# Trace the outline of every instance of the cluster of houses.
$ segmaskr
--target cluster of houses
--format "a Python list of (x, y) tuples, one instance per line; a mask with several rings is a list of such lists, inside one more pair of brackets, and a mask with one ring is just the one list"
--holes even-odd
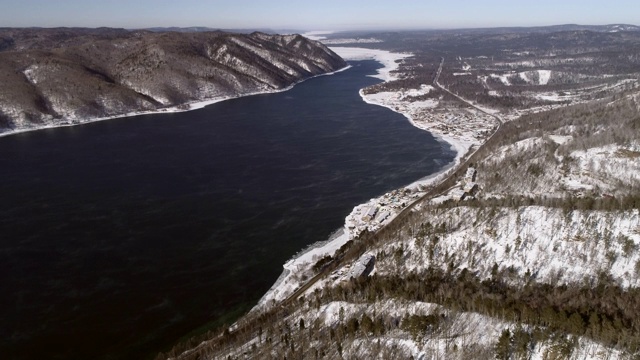
[(423, 191), (419, 186), (412, 188), (403, 188), (389, 192), (378, 198), (372, 199), (367, 203), (355, 207), (351, 214), (345, 219), (346, 229), (349, 234), (350, 240), (356, 237), (365, 230), (376, 231), (396, 214), (422, 195)]
[(436, 109), (425, 108), (421, 109), (414, 109), (413, 113), (413, 117), (417, 123), (423, 123), (430, 131), (434, 131), (447, 135), (453, 135), (462, 138), (471, 138), (481, 141), (485, 139), (494, 129), (495, 123), (494, 119), (490, 116), (473, 109)]

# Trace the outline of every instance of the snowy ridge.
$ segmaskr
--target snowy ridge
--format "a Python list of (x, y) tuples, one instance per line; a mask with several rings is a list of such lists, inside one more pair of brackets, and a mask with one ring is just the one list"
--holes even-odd
[[(559, 167), (545, 159), (545, 148), (553, 143), (560, 145), (564, 145), (573, 141), (574, 137), (570, 135), (563, 135), (552, 134), (542, 137), (532, 137), (498, 148), (483, 161), (488, 167), (502, 167), (504, 163), (519, 162), (526, 170), (531, 166), (543, 166), (547, 170), (533, 177), (528, 171), (513, 171), (509, 176), (517, 186), (509, 182), (502, 182), (485, 189), (485, 196), (494, 196), (499, 197), (507, 193), (516, 193), (528, 196), (541, 196), (561, 198), (569, 191), (578, 195), (588, 191), (596, 196), (603, 196), (607, 195), (620, 196), (626, 195), (627, 189), (640, 188), (640, 163), (633, 160), (640, 155), (640, 143), (633, 143), (623, 146), (613, 144), (588, 148), (584, 150), (574, 150), (566, 155), (560, 155), (556, 150), (553, 155), (556, 162), (564, 165)], [(485, 176), (481, 173), (481, 179)]]
[(290, 75), (296, 75), (299, 73), (283, 62), (273, 57), (271, 53), (265, 49), (257, 45), (251, 44), (245, 40), (236, 38), (233, 38), (232, 41), (238, 45), (248, 50), (270, 63), (274, 65), (283, 71)]
[[(452, 311), (437, 304), (420, 302), (412, 302), (395, 299), (389, 299), (371, 303), (358, 303), (342, 301), (333, 301), (318, 307), (311, 306), (307, 303), (284, 319), (281, 324), (319, 324), (325, 329), (335, 329), (353, 319), (359, 320), (366, 316), (392, 323), (400, 323), (407, 314), (423, 316), (436, 316), (444, 320), (434, 332), (416, 336), (398, 328), (382, 335), (371, 333), (364, 336), (348, 337), (341, 340), (340, 356), (333, 346), (313, 340), (307, 345), (312, 348), (320, 347), (330, 358), (384, 359), (409, 358), (425, 360), (430, 359), (463, 359), (474, 358), (481, 354), (485, 356), (493, 355), (494, 347), (503, 331), (507, 329), (513, 332), (522, 329), (519, 325), (476, 313)], [(575, 347), (567, 359), (605, 359), (614, 360), (626, 358), (620, 351), (605, 347), (585, 337), (576, 337)], [(535, 343), (528, 350), (528, 359), (537, 360), (548, 359), (557, 349), (559, 343), (550, 340)], [(239, 347), (229, 349), (217, 355), (221, 358), (242, 356), (255, 344), (260, 344), (261, 340), (256, 337)]]
[[(18, 29), (9, 32), (20, 41), (30, 42), (39, 38), (36, 48), (4, 52), (2, 73), (6, 86), (0, 89), (0, 135), (59, 126), (67, 126), (138, 114), (189, 109), (190, 104), (282, 89), (310, 77), (344, 68), (346, 63), (322, 44), (297, 35), (271, 35), (256, 33), (249, 35), (214, 32), (190, 33), (161, 33), (120, 31), (114, 32), (109, 29), (94, 29), (101, 35), (97, 40), (82, 29), (66, 29), (63, 36), (72, 40), (73, 46), (62, 45), (56, 40), (59, 29)], [(39, 36), (27, 36), (30, 32)]]
[[(264, 88), (258, 91), (244, 94), (231, 96), (227, 95), (218, 96), (207, 99), (190, 102), (176, 106), (164, 108), (159, 110), (150, 110), (127, 112), (119, 115), (102, 117), (88, 119), (84, 118), (80, 118), (75, 121), (67, 123), (48, 123), (36, 128), (26, 128), (4, 132), (0, 132), (0, 137), (43, 129), (51, 128), (75, 126), (95, 122), (143, 115), (184, 112), (203, 108), (209, 105), (224, 101), (241, 97), (272, 93), (284, 92), (289, 90), (299, 83), (316, 77), (332, 75), (339, 72), (347, 70), (349, 65), (339, 70), (314, 76), (300, 81), (285, 88), (280, 89)], [(107, 99), (100, 97), (98, 101), (107, 103), (114, 101), (111, 99)], [(2, 114), (2, 109), (0, 109), (0, 114)]]
[[(607, 272), (621, 287), (640, 286), (640, 277), (635, 268), (636, 264), (640, 259), (640, 214), (637, 209), (616, 214), (600, 211), (574, 211), (567, 214), (561, 209), (533, 206), (519, 208), (514, 211), (507, 208), (479, 208), (463, 207), (439, 211), (431, 211), (423, 215), (433, 224), (447, 223), (449, 230), (435, 246), (435, 256), (430, 260), (426, 246), (418, 246), (415, 238), (402, 239), (384, 250), (390, 252), (401, 246), (407, 251), (402, 266), (408, 272), (419, 272), (431, 266), (446, 268), (452, 258), (458, 269), (465, 268), (483, 278), (490, 278), (493, 265), (497, 264), (499, 269), (512, 271), (516, 284), (530, 279), (524, 274), (529, 273), (532, 281), (560, 284), (582, 284), (585, 280), (593, 283), (602, 272)], [(398, 273), (397, 263), (383, 260), (376, 264), (379, 275)]]

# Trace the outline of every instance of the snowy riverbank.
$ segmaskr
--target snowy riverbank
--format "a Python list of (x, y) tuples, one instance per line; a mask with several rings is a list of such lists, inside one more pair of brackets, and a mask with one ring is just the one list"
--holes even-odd
[[(443, 179), (447, 171), (457, 165), (473, 146), (482, 143), (468, 131), (464, 131), (454, 134), (442, 131), (432, 123), (416, 121), (414, 113), (420, 110), (435, 108), (438, 104), (438, 100), (416, 101), (409, 101), (412, 92), (419, 92), (415, 95), (429, 92), (433, 87), (424, 84), (421, 89), (410, 90), (405, 98), (398, 98), (398, 92), (384, 92), (373, 94), (366, 94), (360, 89), (360, 95), (366, 103), (385, 107), (406, 117), (413, 126), (431, 133), (437, 140), (450, 146), (456, 154), (454, 161), (444, 166), (438, 173), (432, 174), (409, 185), (409, 187), (418, 185), (428, 186)], [(346, 61), (367, 60), (376, 60), (385, 66), (374, 77), (387, 81), (396, 80), (396, 75), (392, 73), (399, 67), (398, 62), (413, 55), (412, 54), (394, 53), (387, 51), (372, 49), (349, 47), (329, 47)]]

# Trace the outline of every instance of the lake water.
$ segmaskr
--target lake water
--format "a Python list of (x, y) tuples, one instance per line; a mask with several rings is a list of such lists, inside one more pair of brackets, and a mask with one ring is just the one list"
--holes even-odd
[(435, 172), (454, 158), (454, 152), (427, 133), (414, 127), (402, 116), (382, 107), (364, 104), (357, 90), (380, 81), (370, 77), (380, 65), (372, 61), (361, 61), (347, 71), (306, 81), (285, 92), (240, 98), (186, 113), (141, 116), (72, 127), (43, 130), (0, 138), (0, 355), (4, 359), (142, 359), (166, 349), (182, 336), (206, 324), (228, 322), (253, 306), (281, 274), (282, 264), (302, 248), (325, 239), (338, 228), (355, 205)]

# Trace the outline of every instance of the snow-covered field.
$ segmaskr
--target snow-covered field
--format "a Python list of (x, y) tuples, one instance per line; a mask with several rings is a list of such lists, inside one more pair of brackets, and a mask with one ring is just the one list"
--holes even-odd
[(317, 41), (320, 41), (327, 38), (323, 35), (327, 35), (335, 33), (335, 31), (329, 30), (318, 30), (316, 31), (312, 31), (306, 32), (302, 34), (301, 35), (308, 38), (309, 39)]
[[(532, 71), (527, 71), (516, 73), (512, 71), (502, 74), (489, 74), (488, 77), (496, 79), (500, 81), (503, 85), (507, 86), (511, 86), (514, 81), (519, 80), (531, 85), (547, 85), (550, 79), (551, 79), (552, 71), (548, 70), (536, 70)], [(486, 80), (486, 76), (480, 78), (483, 80)]]
[(329, 35), (335, 33), (334, 31), (325, 31), (322, 30), (318, 31), (311, 31), (300, 34), (312, 40), (319, 41), (326, 45), (351, 44), (379, 43), (384, 41), (379, 39), (371, 37), (365, 38), (339, 38), (329, 39), (324, 35)]
[(323, 40), (322, 43), (326, 45), (349, 44), (362, 44), (375, 43), (379, 43), (383, 42), (382, 40), (375, 38), (369, 37), (371, 38), (340, 38)]

